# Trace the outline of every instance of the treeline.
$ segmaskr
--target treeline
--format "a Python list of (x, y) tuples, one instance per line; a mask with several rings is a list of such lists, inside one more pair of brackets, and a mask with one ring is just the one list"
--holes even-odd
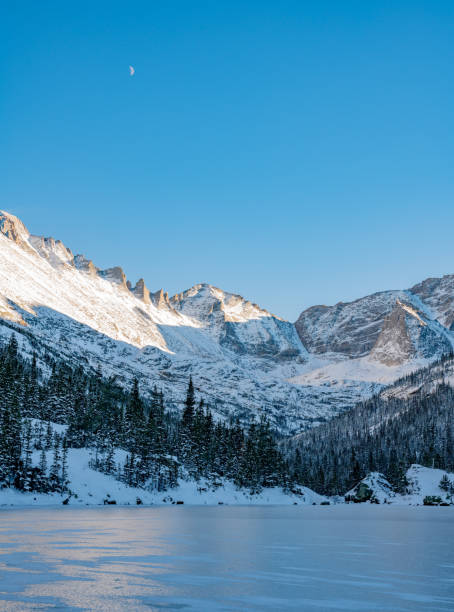
[(321, 494), (343, 494), (369, 473), (375, 471), (383, 473), (398, 492), (404, 492), (407, 485), (405, 473), (411, 464), (417, 463), (428, 467), (454, 471), (454, 388), (441, 383), (431, 394), (420, 391), (405, 399), (374, 397), (326, 423), (295, 438), (290, 446), (291, 463), (295, 478)]
[[(184, 411), (180, 418), (166, 409), (165, 397), (156, 387), (148, 398), (141, 395), (138, 381), (134, 380), (131, 390), (122, 389), (114, 380), (103, 377), (101, 372), (90, 372), (44, 355), (45, 372), (39, 370), (35, 355), (30, 362), (20, 355), (14, 334), (6, 346), (0, 346), (0, 486), (10, 486), (29, 491), (65, 491), (71, 489), (68, 477), (68, 452), (73, 448), (92, 448), (92, 467), (111, 475), (132, 486), (145, 486), (150, 489), (165, 490), (177, 484), (178, 478), (210, 479), (214, 483), (221, 478), (231, 479), (240, 487), (246, 487), (253, 491), (272, 486), (293, 487), (289, 466), (277, 446), (268, 423), (264, 420), (253, 424), (246, 430), (237, 423), (214, 422), (211, 412), (201, 399), (195, 397), (193, 383), (189, 379)], [(39, 451), (39, 461), (33, 462), (34, 451)], [(56, 429), (51, 423), (65, 426)]]
[(426, 385), (436, 381), (443, 380), (445, 372), (452, 372), (454, 365), (454, 354), (451, 352), (443, 355), (436, 361), (424, 367), (409, 373), (398, 379), (388, 386), (387, 389), (391, 390), (394, 388), (404, 388), (410, 386), (417, 386)]
[[(180, 417), (166, 409), (166, 398), (156, 387), (146, 398), (141, 394), (139, 382), (135, 380), (129, 390), (98, 373), (72, 366), (47, 354), (40, 354), (40, 369), (35, 356), (30, 360), (22, 358), (14, 334), (6, 345), (0, 345), (0, 487), (15, 487), (24, 491), (61, 492), (70, 491), (69, 468), (71, 449), (86, 448), (91, 449), (91, 466), (130, 485), (163, 491), (176, 485), (180, 478), (207, 479), (215, 485), (223, 477), (255, 493), (265, 487), (278, 486), (292, 490), (301, 483), (322, 494), (344, 494), (371, 471), (382, 472), (399, 492), (406, 488), (405, 472), (412, 463), (454, 471), (454, 389), (442, 383), (430, 394), (420, 391), (405, 399), (374, 397), (326, 423), (278, 446), (268, 423), (264, 419), (246, 429), (237, 422), (215, 422), (208, 406), (196, 395), (189, 379), (184, 409)], [(431, 380), (432, 372), (428, 370), (407, 377), (406, 382), (413, 384)], [(437, 368), (452, 365), (452, 356), (436, 364)]]

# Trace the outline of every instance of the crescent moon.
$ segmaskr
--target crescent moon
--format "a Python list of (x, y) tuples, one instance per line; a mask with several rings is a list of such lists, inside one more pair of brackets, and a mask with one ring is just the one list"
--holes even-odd
[(135, 70), (133, 66), (132, 67), (130, 64), (129, 69), (130, 76), (133, 76), (135, 74)]

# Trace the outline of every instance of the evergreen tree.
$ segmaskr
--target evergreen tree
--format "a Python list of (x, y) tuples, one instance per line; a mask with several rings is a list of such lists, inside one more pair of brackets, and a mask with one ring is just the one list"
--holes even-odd
[(67, 440), (64, 436), (62, 443), (61, 469), (61, 490), (62, 492), (67, 490), (67, 486), (69, 482), (68, 479), (68, 449)]
[(55, 435), (54, 439), (53, 452), (53, 461), (50, 469), (49, 478), (49, 486), (51, 491), (56, 492), (60, 492), (62, 487), (61, 478), (60, 447), (60, 443), (59, 436)]
[(23, 472), (23, 487), (25, 491), (33, 491), (33, 484), (32, 455), (33, 451), (32, 444), (32, 431), (31, 422), (27, 421), (25, 424), (24, 457), (23, 464), (24, 465)]

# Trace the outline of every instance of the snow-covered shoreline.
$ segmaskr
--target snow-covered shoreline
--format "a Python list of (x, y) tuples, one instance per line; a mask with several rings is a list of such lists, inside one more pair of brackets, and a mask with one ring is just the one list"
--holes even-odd
[[(225, 505), (246, 506), (328, 505), (343, 505), (347, 503), (344, 496), (326, 497), (319, 494), (306, 487), (299, 487), (299, 493), (285, 492), (278, 487), (263, 489), (259, 494), (252, 494), (246, 489), (238, 489), (232, 482), (225, 480), (214, 483), (204, 480), (180, 480), (178, 487), (163, 491), (150, 491), (143, 488), (131, 487), (110, 476), (89, 468), (90, 453), (85, 449), (69, 449), (69, 473), (71, 494), (23, 492), (10, 488), (0, 490), (0, 509), (19, 507), (58, 507), (64, 505), (69, 507), (132, 506), (167, 506), (171, 505), (210, 506)], [(362, 503), (376, 503), (383, 505), (422, 506), (427, 495), (440, 498), (442, 502), (452, 504), (452, 495), (440, 488), (440, 482), (444, 475), (454, 484), (454, 475), (438, 469), (428, 468), (418, 465), (412, 465), (407, 472), (408, 494), (399, 494), (393, 491), (391, 486), (381, 474), (373, 473), (364, 478), (357, 486), (345, 494), (354, 497), (362, 483), (372, 491), (372, 497)]]
[[(139, 505), (166, 505), (181, 502), (187, 505), (263, 505), (316, 504), (328, 499), (304, 487), (300, 487), (301, 495), (283, 492), (279, 487), (263, 489), (258, 495), (251, 495), (247, 489), (239, 489), (229, 480), (219, 480), (215, 483), (202, 479), (198, 481), (192, 480), (179, 480), (179, 486), (165, 491), (148, 490), (145, 488), (131, 487), (109, 475), (91, 468), (92, 451), (84, 448), (78, 449), (70, 448), (68, 452), (68, 487), (71, 493), (46, 493), (24, 492), (10, 488), (0, 489), (0, 507), (11, 506), (27, 506), (36, 507), (60, 505), (68, 499), (67, 506), (87, 506), (112, 505), (137, 505), (139, 500)], [(127, 453), (116, 448), (115, 461), (122, 463)], [(33, 462), (37, 463), (40, 451), (34, 451)], [(47, 451), (48, 461), (51, 460), (52, 451)]]

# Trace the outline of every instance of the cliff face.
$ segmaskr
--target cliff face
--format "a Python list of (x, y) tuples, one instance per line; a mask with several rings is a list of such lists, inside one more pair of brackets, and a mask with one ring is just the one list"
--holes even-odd
[(309, 351), (316, 354), (335, 353), (352, 358), (361, 357), (368, 354), (372, 349), (381, 331), (385, 317), (391, 312), (398, 297), (403, 296), (403, 292), (391, 291), (373, 294), (349, 303), (341, 302), (333, 306), (314, 306), (302, 312), (295, 324), (295, 326), (302, 341)]
[[(316, 306), (303, 311), (295, 324), (298, 334), (308, 350), (315, 354), (336, 354), (341, 357), (358, 358), (369, 356), (386, 365), (393, 366), (413, 358), (437, 358), (444, 352), (449, 352), (452, 346), (451, 321), (451, 310), (454, 314), (454, 277), (445, 277), (441, 279), (429, 279), (411, 290), (380, 292), (349, 303), (340, 303), (333, 306)], [(431, 293), (430, 287), (434, 288), (435, 294)]]
[(372, 358), (386, 365), (391, 366), (398, 365), (409, 359), (416, 350), (411, 340), (408, 328), (407, 329), (406, 313), (397, 303), (390, 314), (385, 317), (382, 329), (370, 354)]
[(446, 275), (441, 278), (429, 278), (416, 285), (409, 290), (412, 295), (418, 296), (421, 300), (430, 310), (432, 317), (438, 320), (444, 326), (454, 331), (454, 275)]

